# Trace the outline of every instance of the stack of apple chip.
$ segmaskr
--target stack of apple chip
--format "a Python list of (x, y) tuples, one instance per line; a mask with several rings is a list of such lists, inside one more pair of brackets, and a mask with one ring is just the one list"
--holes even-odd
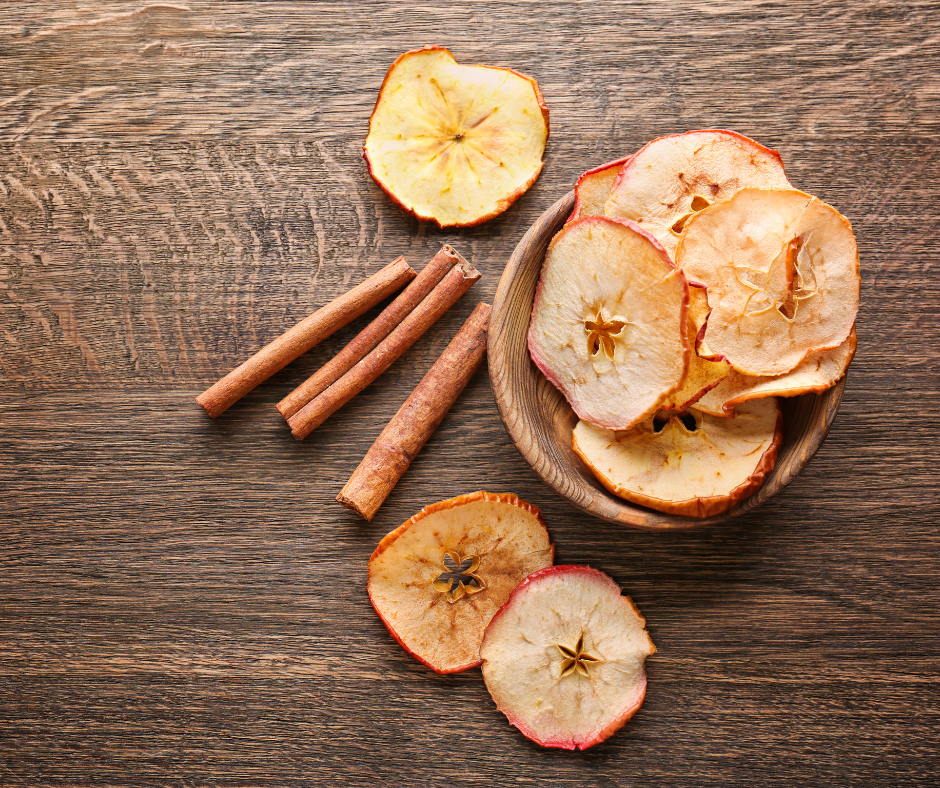
[(547, 250), (527, 338), (533, 362), (563, 394), (581, 420), (573, 432), (573, 448), (605, 487), (625, 499), (668, 513), (704, 517), (721, 513), (757, 490), (773, 466), (782, 438), (782, 417), (776, 398), (826, 390), (843, 376), (853, 356), (860, 285), (858, 253), (850, 223), (832, 207), (790, 186), (779, 154), (735, 132), (707, 130), (656, 139), (633, 155), (590, 170), (577, 181), (575, 210)]

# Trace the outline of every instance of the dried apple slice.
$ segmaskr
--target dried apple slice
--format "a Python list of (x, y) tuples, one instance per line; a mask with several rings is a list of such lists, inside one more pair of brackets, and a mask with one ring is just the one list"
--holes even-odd
[(690, 350), (686, 332), (689, 291), (684, 276), (673, 265), (660, 245), (633, 223), (588, 216), (570, 223), (554, 237), (546, 254), (528, 333), (528, 345), (533, 362), (565, 396), (579, 417), (613, 429), (626, 429), (655, 412), (671, 391), (681, 385), (686, 375)]
[(704, 210), (688, 221), (677, 248), (676, 261), (691, 280), (704, 284), (711, 309), (702, 340), (710, 353), (721, 355), (741, 374), (762, 376), (779, 375), (792, 370), (811, 353), (836, 348), (848, 338), (858, 310), (860, 285), (858, 251), (850, 223), (834, 209), (808, 194), (794, 190), (742, 189), (729, 200)]
[(448, 50), (441, 47), (427, 47), (402, 54), (388, 70), (373, 113), (363, 151), (373, 178), (395, 203), (422, 220), (434, 221), (441, 227), (477, 225), (503, 212), (534, 183), (542, 168), (542, 156), (549, 131), (548, 112), (536, 81), (507, 68), (459, 65)]
[(721, 513), (755, 492), (773, 467), (782, 437), (782, 416), (775, 399), (762, 399), (745, 403), (738, 407), (734, 419), (718, 418), (692, 410), (684, 416), (673, 415), (658, 432), (655, 420), (651, 419), (627, 432), (613, 432), (581, 420), (573, 431), (573, 448), (604, 486), (618, 496), (658, 511), (701, 518)]
[(567, 223), (586, 216), (598, 216), (604, 214), (604, 207), (617, 176), (624, 164), (631, 159), (629, 155), (620, 159), (603, 164), (584, 173), (578, 178), (575, 187), (575, 205)]
[(556, 566), (534, 573), (524, 580), (489, 624), (481, 647), (482, 671), (488, 690), (499, 708), (524, 735), (543, 746), (584, 750), (606, 739), (622, 727), (642, 705), (646, 690), (645, 659), (657, 651), (645, 629), (645, 621), (633, 603), (609, 576), (587, 566)]
[(480, 491), (428, 505), (381, 541), (369, 561), (368, 591), (372, 605), (392, 636), (411, 654), (437, 673), (456, 673), (480, 664), (479, 648), (486, 625), (515, 588), (528, 574), (552, 564), (554, 550), (538, 508), (511, 494), (493, 494)]
[(733, 372), (714, 388), (702, 396), (694, 405), (697, 410), (717, 416), (733, 416), (735, 407), (750, 400), (771, 397), (791, 397), (809, 393), (821, 393), (831, 387), (843, 377), (855, 353), (857, 340), (854, 328), (848, 339), (837, 348), (811, 354), (793, 370), (780, 376), (768, 377), (748, 376)]
[(660, 407), (661, 411), (684, 411), (717, 386), (732, 373), (730, 364), (722, 360), (712, 360), (698, 353), (696, 342), (701, 328), (706, 322), (709, 310), (705, 288), (689, 283), (690, 301), (687, 323), (687, 335), (692, 349), (688, 373), (682, 386), (670, 394)]
[(722, 130), (700, 130), (653, 140), (640, 150), (621, 171), (612, 189), (604, 210), (605, 215), (633, 220), (658, 240), (670, 255), (674, 256), (679, 235), (689, 218), (709, 205), (728, 199), (742, 187), (791, 188), (778, 153), (738, 133)]

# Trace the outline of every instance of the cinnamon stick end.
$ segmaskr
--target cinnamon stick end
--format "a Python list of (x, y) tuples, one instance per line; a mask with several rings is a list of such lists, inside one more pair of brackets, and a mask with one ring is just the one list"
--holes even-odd
[(455, 264), (469, 264), (467, 260), (453, 247), (447, 244), (443, 244), (439, 253), (440, 254), (442, 252), (455, 260)]
[(290, 403), (286, 401), (290, 398), (286, 398), (277, 404), (276, 408), (285, 420), (289, 420), (293, 416), (297, 409), (292, 407)]
[(367, 521), (371, 521), (377, 511), (377, 507), (369, 509), (361, 507), (356, 501), (346, 497), (342, 491), (336, 498), (336, 501), (346, 508), (354, 512), (362, 517)]
[(208, 416), (215, 418), (222, 413), (225, 409), (219, 409), (218, 404), (214, 399), (208, 396), (209, 392), (208, 390), (195, 398), (196, 403), (205, 411)]
[(461, 257), (461, 261), (455, 266), (455, 270), (459, 270), (465, 280), (470, 280), (474, 283), (481, 278), (482, 274), (467, 261)]

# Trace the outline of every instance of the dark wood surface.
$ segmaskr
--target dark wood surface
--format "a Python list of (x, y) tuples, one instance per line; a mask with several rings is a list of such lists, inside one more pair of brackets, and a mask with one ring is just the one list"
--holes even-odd
[[(896, 2), (489, 3), (35, 3), (5, 4), (0, 20), (0, 786), (221, 785), (615, 786), (936, 785), (940, 768), (940, 543), (936, 475), (940, 282), (940, 3)], [(731, 127), (781, 151), (793, 183), (831, 203), (852, 220), (859, 240), (863, 280), (858, 350), (833, 431), (805, 472), (763, 507), (729, 523), (689, 533), (641, 533), (592, 518), (558, 498), (523, 461), (501, 426), (485, 370), (480, 371), (371, 524), (342, 509), (333, 499), (381, 429), (480, 299), (492, 300), (501, 271), (526, 228), (589, 167), (620, 156), (658, 135), (705, 127)], [(643, 710), (612, 740), (580, 755), (539, 749), (508, 726), (487, 695), (479, 671), (440, 678), (406, 655), (384, 631), (365, 594), (366, 561), (378, 539), (427, 503), (480, 488), (515, 492), (543, 509), (561, 563), (587, 563), (610, 574), (642, 609), (659, 652), (648, 661), (649, 691)], [(360, 155), (369, 115), (387, 67), (398, 54), (427, 43), (448, 45), (459, 61), (511, 66), (538, 79), (552, 114), (545, 170), (533, 188), (503, 216), (477, 228), (452, 233), (420, 225), (395, 208), (369, 178)], [(293, 440), (273, 405), (364, 325), (358, 320), (273, 378), (215, 422), (207, 419), (192, 398), (271, 337), (400, 254), (421, 266), (443, 242), (451, 243), (484, 273), (484, 279), (390, 371), (301, 444)]]

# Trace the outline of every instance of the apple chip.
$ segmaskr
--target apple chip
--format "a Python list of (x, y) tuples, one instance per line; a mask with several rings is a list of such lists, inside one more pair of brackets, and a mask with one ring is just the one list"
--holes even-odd
[(780, 375), (793, 369), (809, 354), (838, 347), (849, 337), (858, 309), (860, 285), (858, 251), (850, 223), (834, 209), (808, 194), (794, 190), (742, 189), (729, 200), (700, 212), (686, 224), (675, 258), (690, 280), (705, 284), (710, 312), (703, 337), (709, 352), (723, 356), (738, 372), (748, 375)]
[(651, 419), (629, 431), (616, 432), (582, 421), (573, 430), (573, 448), (605, 487), (620, 497), (662, 512), (703, 518), (721, 513), (755, 492), (773, 467), (782, 437), (782, 416), (775, 399), (752, 400), (738, 407), (734, 418), (718, 418), (692, 410), (683, 416), (673, 415), (662, 425)]
[(690, 351), (686, 329), (689, 290), (684, 276), (673, 265), (660, 245), (634, 224), (601, 217), (586, 217), (570, 223), (555, 236), (547, 250), (536, 295), (527, 340), (532, 360), (565, 397), (579, 417), (612, 429), (626, 429), (655, 412), (673, 389), (681, 385), (686, 375)]
[(701, 328), (706, 322), (709, 310), (705, 288), (689, 283), (690, 301), (687, 323), (687, 336), (692, 349), (688, 373), (683, 385), (671, 394), (659, 408), (663, 411), (684, 411), (731, 374), (732, 370), (729, 364), (724, 360), (715, 361), (699, 354), (695, 344)]
[(809, 393), (821, 393), (831, 387), (843, 377), (854, 355), (856, 347), (856, 334), (854, 328), (848, 339), (837, 348), (811, 354), (793, 370), (780, 376), (766, 377), (748, 376), (733, 372), (715, 387), (700, 398), (695, 404), (696, 409), (717, 416), (733, 416), (735, 407), (749, 400), (770, 397), (791, 397)]
[(620, 159), (601, 165), (582, 174), (577, 181), (575, 187), (575, 206), (567, 222), (587, 216), (603, 216), (605, 204), (610, 194), (611, 189), (623, 165), (630, 160), (631, 156), (627, 156)]
[(605, 215), (633, 220), (658, 240), (670, 255), (674, 256), (679, 235), (689, 218), (707, 206), (728, 199), (741, 188), (754, 187), (770, 189), (791, 188), (778, 153), (738, 133), (721, 130), (702, 130), (657, 139), (643, 147), (621, 171), (612, 189), (604, 210)]
[(427, 506), (382, 540), (370, 558), (368, 588), (373, 607), (394, 638), (411, 654), (437, 673), (456, 673), (480, 664), (479, 649), (485, 627), (519, 582), (533, 571), (552, 565), (554, 549), (538, 509), (512, 494), (495, 494), (479, 491)]
[(441, 47), (427, 47), (400, 55), (388, 71), (373, 112), (364, 152), (372, 177), (394, 202), (421, 220), (433, 221), (441, 227), (477, 225), (503, 212), (533, 184), (542, 169), (542, 157), (549, 131), (548, 112), (536, 81), (507, 68), (459, 65), (448, 50)]
[(645, 621), (633, 603), (609, 576), (587, 566), (556, 566), (532, 574), (518, 587), (487, 628), (481, 649), (483, 678), (497, 706), (524, 735), (543, 746), (584, 750), (606, 739), (622, 727), (641, 708), (646, 690), (645, 659), (657, 651), (645, 629)]

